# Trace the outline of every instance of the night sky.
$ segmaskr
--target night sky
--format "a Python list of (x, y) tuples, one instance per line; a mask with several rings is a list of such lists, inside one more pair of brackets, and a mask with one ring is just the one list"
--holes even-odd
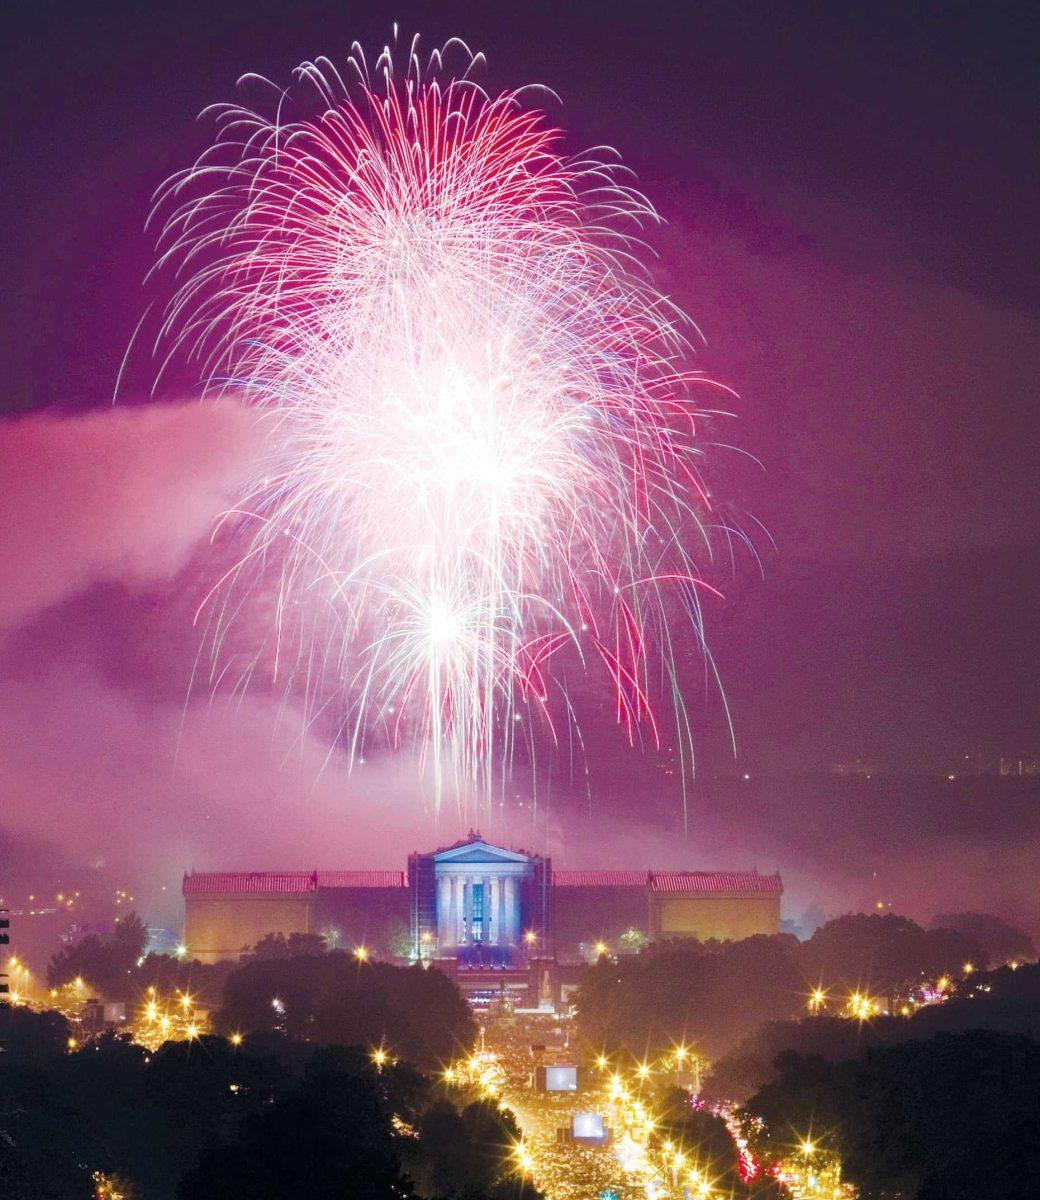
[[(319, 775), (324, 746), (299, 746), (255, 695), (232, 713), (203, 696), (185, 702), (197, 641), (190, 614), (207, 566), (206, 531), (250, 455), (250, 433), (236, 411), (185, 406), (191, 381), (174, 379), (149, 403), (154, 363), (140, 346), (129, 358), (115, 409), (111, 397), (124, 352), (152, 294), (142, 287), (154, 240), (143, 228), (152, 189), (204, 147), (209, 130), (194, 117), (250, 70), (284, 81), (300, 59), (381, 46), (394, 20), (432, 45), (455, 33), (487, 54), (490, 90), (540, 81), (561, 95), (553, 115), (580, 147), (615, 145), (669, 224), (653, 236), (658, 280), (692, 315), (706, 338), (697, 365), (738, 390), (737, 419), (720, 428), (709, 474), (758, 551), (710, 567), (726, 599), (707, 606), (707, 626), (735, 723), (739, 757), (732, 758), (717, 693), (692, 686), (703, 794), (720, 775), (814, 773), (857, 758), (889, 771), (944, 774), (971, 756), (1040, 754), (1038, 434), (1036, 390), (1040, 353), (1035, 65), (1040, 57), (1040, 16), (1030, 4), (447, 4), (408, 6), (258, 3), (52, 4), (5, 15), (6, 172), (0, 207), (4, 293), (0, 451), (0, 755), (10, 826), (21, 835), (91, 843), (97, 820), (145, 830), (169, 863), (206, 865), (207, 841), (190, 827), (217, 829), (281, 795), (315, 827), (335, 817), (343, 781)], [(646, 794), (647, 820), (667, 826), (679, 800), (658, 757), (633, 754), (593, 711), (588, 717), (608, 796)], [(378, 783), (351, 785), (351, 811), (384, 813), (404, 784), (387, 763)], [(793, 791), (768, 813), (777, 826), (800, 821)], [(353, 834), (337, 840), (338, 856), (373, 857)], [(585, 803), (562, 788), (561, 813)]]

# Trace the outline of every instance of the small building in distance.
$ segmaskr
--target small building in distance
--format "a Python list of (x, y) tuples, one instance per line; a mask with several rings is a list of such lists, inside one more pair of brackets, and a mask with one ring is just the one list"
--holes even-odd
[(407, 872), (389, 870), (186, 873), (182, 884), (185, 904), (184, 944), (189, 955), (206, 962), (241, 958), (266, 934), (321, 934), (330, 945), (350, 949), (365, 946), (376, 956), (419, 959), (452, 973), (465, 992), (515, 993), (513, 999), (536, 1007), (556, 991), (557, 964), (577, 963), (599, 944), (618, 951), (623, 934), (632, 930), (652, 940), (679, 937), (731, 940), (780, 931), (781, 875), (744, 871), (554, 870), (548, 857), (496, 846), (472, 831), (466, 839), (432, 852), (410, 854)]

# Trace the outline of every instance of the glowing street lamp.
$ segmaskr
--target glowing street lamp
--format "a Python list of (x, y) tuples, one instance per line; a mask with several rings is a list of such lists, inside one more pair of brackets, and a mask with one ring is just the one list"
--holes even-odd
[(366, 945), (360, 945), (354, 948), (354, 956), (358, 962), (363, 963), (368, 962), (371, 953)]

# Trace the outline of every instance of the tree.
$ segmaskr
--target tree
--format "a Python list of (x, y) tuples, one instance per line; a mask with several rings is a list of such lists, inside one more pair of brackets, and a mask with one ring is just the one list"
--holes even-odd
[(56, 953), (48, 965), (47, 976), (49, 987), (56, 987), (81, 977), (103, 997), (110, 1000), (127, 1000), (132, 998), (134, 990), (131, 978), (147, 943), (147, 930), (135, 912), (131, 912), (119, 921), (112, 933), (104, 936), (92, 934)]
[(0, 1182), (3, 1186), (3, 1194), (6, 1200), (38, 1200), (40, 1194), (30, 1179), (29, 1168), (25, 1154), (6, 1130), (0, 1126)]
[(177, 1190), (177, 1200), (384, 1200), (389, 1196), (407, 1194), (389, 1123), (373, 1079), (327, 1066), (307, 1072), (299, 1088), (261, 1111), (250, 1114), (235, 1135), (227, 1142), (211, 1141), (202, 1152), (197, 1166), (186, 1175)]
[(685, 1090), (673, 1088), (666, 1091), (659, 1101), (659, 1109), (661, 1113), (661, 1132), (677, 1144), (678, 1148), (687, 1155), (689, 1162), (722, 1191), (731, 1191), (739, 1179), (739, 1166), (737, 1148), (723, 1119), (704, 1109), (696, 1109), (691, 1106), (690, 1095)]
[(269, 933), (257, 942), (253, 950), (254, 957), (263, 960), (283, 959), (317, 956), (326, 952), (328, 944), (325, 938), (317, 934), (294, 932), (287, 936), (281, 933)]
[(391, 953), (397, 958), (410, 958), (413, 950), (410, 928), (403, 922), (397, 922), (389, 931), (389, 942)]
[(937, 915), (930, 924), (931, 929), (949, 929), (968, 937), (978, 944), (983, 956), (976, 966), (994, 968), (1013, 961), (1031, 961), (1036, 959), (1036, 950), (1030, 937), (1019, 928), (994, 915), (974, 912), (960, 912)]
[[(411, 1172), (447, 1182), (429, 1195), (470, 1200), (536, 1200), (536, 1193), (519, 1179), (510, 1149), (520, 1135), (510, 1115), (485, 1102), (449, 1108), (439, 1118), (459, 1135), (450, 1146), (441, 1141), (436, 1114), (445, 1090), (405, 1061), (373, 1062), (371, 1044), (312, 1046), (277, 1031), (251, 1034), (238, 1043), (214, 1036), (165, 1044), (155, 1053), (111, 1033), (70, 1054), (66, 1044), (68, 1025), (61, 1016), (16, 1009), (1, 1014), (7, 1043), (0, 1110), (0, 1194), (13, 1200), (90, 1200), (104, 1180), (119, 1181), (119, 1190), (150, 1200), (323, 1199), (363, 1200), (414, 1195), (401, 1167), (405, 1155)], [(440, 988), (458, 996), (451, 981), (437, 973), (390, 968), (372, 994), (378, 1008), (392, 991), (407, 1000), (392, 1022), (411, 1009), (434, 1030)], [(315, 977), (325, 987), (337, 984), (322, 955), (249, 964), (290, 973), (317, 963), (326, 973)], [(423, 1127), (433, 1131), (425, 1141), (418, 1133)]]
[(686, 939), (653, 943), (637, 956), (622, 956), (616, 963), (603, 958), (584, 969), (576, 1002), (579, 1032), (586, 1045), (596, 1054), (605, 1048), (627, 1049), (638, 1057), (666, 1052), (678, 1042), (695, 1043), (711, 1056), (720, 1054), (767, 1020), (790, 1017), (804, 1007), (805, 986), (798, 964), (798, 942), (792, 935), (760, 935), (737, 942), (703, 943)]
[(520, 1142), (520, 1132), (511, 1114), (500, 1111), (495, 1103), (484, 1100), (473, 1102), (459, 1111), (446, 1099), (430, 1105), (420, 1118), (417, 1128), (418, 1137), (408, 1149), (407, 1165), (420, 1195), (446, 1200), (536, 1200), (539, 1194), (520, 1173), (511, 1149)]
[(0, 1006), (0, 1044), (3, 1048), (3, 1060), (6, 1065), (30, 1063), (39, 1063), (48, 1059), (60, 1057), (66, 1053), (71, 1029), (67, 1020), (57, 1011), (36, 1012), (26, 1007), (3, 1002)]
[(1040, 964), (1027, 964), (1014, 971), (1006, 967), (991, 973), (977, 972), (959, 981), (949, 1000), (921, 1007), (909, 1018), (887, 1016), (864, 1022), (823, 1015), (792, 1021), (766, 1023), (712, 1063), (702, 1095), (710, 1101), (741, 1101), (761, 1087), (777, 1079), (776, 1059), (787, 1050), (805, 1057), (818, 1057), (832, 1062), (853, 1059), (868, 1048), (926, 1040), (940, 1033), (961, 1033), (977, 1029), (1027, 1037), (1040, 1042)]
[(631, 927), (621, 934), (619, 938), (619, 946), (623, 953), (638, 953), (647, 945), (649, 940), (645, 932), (635, 927)]
[[(743, 1102), (765, 1084), (778, 1078), (774, 1063), (782, 1053), (794, 1051), (805, 1057), (818, 1057), (831, 1061), (854, 1058), (867, 1046), (880, 1043), (884, 1027), (877, 1022), (863, 1023), (838, 1017), (818, 1016), (794, 1021), (773, 1021), (763, 1024), (724, 1055), (712, 1062), (701, 1095), (709, 1102)], [(905, 1031), (910, 1023), (903, 1021), (899, 1026)]]
[(657, 1098), (656, 1109), (660, 1113), (659, 1132), (684, 1156), (686, 1169), (696, 1169), (705, 1180), (711, 1180), (711, 1194), (737, 1200), (753, 1197), (772, 1200), (781, 1200), (784, 1193), (771, 1177), (763, 1177), (747, 1183), (743, 1178), (738, 1148), (724, 1119), (700, 1105), (695, 1105), (689, 1093), (681, 1088), (669, 1087), (662, 1090)]
[(786, 1052), (777, 1060), (778, 1080), (763, 1087), (748, 1103), (748, 1112), (763, 1117), (766, 1131), (757, 1149), (769, 1160), (790, 1154), (792, 1134), (803, 1137), (813, 1130), (825, 1131), (826, 1145), (840, 1155), (845, 1174), (865, 1200), (899, 1195), (911, 1200), (1002, 1200), (1007, 1196), (1031, 1194), (1040, 1168), (1040, 1129), (1035, 1116), (1040, 1107), (1040, 1045), (1026, 1039), (978, 1031), (872, 1049), (854, 1060), (836, 1063)]
[(147, 929), (136, 913), (132, 910), (124, 917), (117, 920), (112, 935), (112, 947), (132, 965), (143, 955), (148, 939)]
[(223, 1006), (215, 1017), (216, 1028), (224, 1033), (281, 1030), (291, 1036), (322, 1044), (389, 1046), (397, 1056), (434, 1069), (471, 1044), (476, 1031), (469, 1009), (452, 980), (438, 970), (361, 961), (342, 951), (288, 959), (256, 959), (240, 966), (226, 978)]
[(908, 918), (894, 914), (850, 914), (830, 921), (820, 927), (802, 947), (802, 957), (807, 977), (835, 996), (864, 992), (883, 997), (894, 1007), (897, 999), (914, 987), (942, 976), (960, 973), (964, 963), (979, 957), (979, 946), (969, 938), (949, 930), (927, 931)]

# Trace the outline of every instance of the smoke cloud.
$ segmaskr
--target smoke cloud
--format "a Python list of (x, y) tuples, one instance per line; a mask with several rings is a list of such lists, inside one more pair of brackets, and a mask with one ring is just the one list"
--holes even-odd
[(0, 560), (3, 564), (3, 582), (0, 588), (0, 629), (13, 626), (39, 610), (55, 604), (101, 580), (116, 578), (141, 584), (174, 574), (209, 528), (255, 453), (258, 435), (250, 413), (231, 403), (124, 408), (72, 416), (45, 414), (0, 424)]

